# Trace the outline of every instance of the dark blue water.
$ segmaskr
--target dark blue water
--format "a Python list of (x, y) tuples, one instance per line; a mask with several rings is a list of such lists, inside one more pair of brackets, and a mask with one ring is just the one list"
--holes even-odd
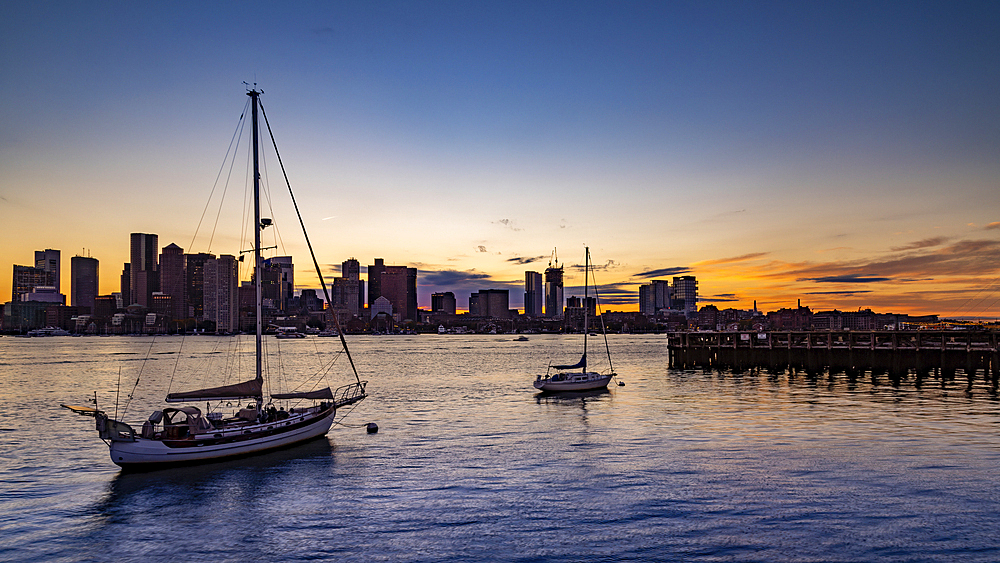
[[(0, 561), (112, 561), (177, 560), (261, 562), (337, 559), (351, 561), (1000, 561), (1000, 490), (998, 486), (1000, 402), (986, 382), (926, 380), (920, 388), (905, 380), (896, 388), (885, 380), (669, 371), (663, 337), (615, 336), (611, 340), (617, 370), (628, 385), (599, 394), (568, 397), (539, 397), (530, 385), (535, 373), (552, 359), (573, 358), (572, 337), (533, 337), (527, 343), (493, 335), (355, 338), (352, 349), (372, 392), (326, 439), (256, 459), (142, 474), (122, 474), (110, 461), (89, 420), (59, 407), (62, 402), (82, 404), (97, 390), (103, 408), (112, 410), (120, 368), (123, 389), (130, 389), (142, 369), (129, 414), (141, 421), (163, 394), (146, 380), (185, 380), (191, 362), (210, 363), (231, 345), (229, 339), (113, 338), (0, 339)], [(322, 364), (315, 351), (336, 344), (315, 338), (281, 343), (283, 377), (294, 383), (300, 371)], [(369, 436), (361, 425), (377, 421), (381, 432)]]

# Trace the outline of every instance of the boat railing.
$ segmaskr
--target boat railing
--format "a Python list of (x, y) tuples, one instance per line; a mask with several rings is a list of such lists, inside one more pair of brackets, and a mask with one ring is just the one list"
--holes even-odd
[(341, 386), (334, 391), (334, 404), (338, 407), (340, 407), (358, 402), (366, 398), (366, 391), (367, 379), (359, 382)]

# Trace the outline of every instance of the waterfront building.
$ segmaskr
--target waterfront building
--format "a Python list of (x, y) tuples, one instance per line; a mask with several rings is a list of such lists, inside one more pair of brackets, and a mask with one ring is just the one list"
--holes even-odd
[(695, 276), (680, 276), (673, 278), (673, 296), (674, 302), (671, 308), (684, 311), (686, 317), (690, 318), (696, 315), (697, 311), (697, 281)]
[(172, 297), (170, 310), (165, 312), (174, 320), (188, 318), (188, 312), (185, 267), (185, 257), (183, 249), (174, 243), (162, 248), (159, 259), (160, 285), (161, 292)]
[(124, 263), (122, 272), (120, 278), (120, 284), (119, 299), (121, 302), (118, 308), (123, 309), (130, 304), (128, 301), (131, 296), (131, 263)]
[(71, 258), (71, 305), (77, 307), (85, 307), (91, 315), (95, 309), (95, 303), (99, 288), (99, 261), (91, 257), (75, 256)]
[(46, 249), (43, 251), (35, 251), (34, 255), (35, 261), (35, 267), (52, 273), (53, 284), (46, 284), (55, 287), (56, 293), (60, 293), (60, 258), (61, 252), (58, 250)]
[(540, 317), (545, 313), (543, 308), (545, 291), (542, 274), (534, 271), (525, 271), (525, 280), (524, 309), (525, 315), (529, 317)]
[(674, 291), (668, 280), (653, 280), (648, 284), (642, 285), (639, 289), (639, 298), (640, 312), (647, 316), (655, 316), (660, 310), (672, 309)]
[(455, 296), (453, 292), (439, 292), (431, 295), (431, 313), (444, 313), (453, 315), (456, 314), (457, 308), (457, 304)]
[(544, 316), (550, 318), (561, 318), (563, 314), (564, 293), (563, 280), (564, 268), (556, 261), (554, 267), (550, 261), (550, 266), (544, 271), (545, 283), (545, 305)]
[(279, 278), (277, 282), (280, 286), (277, 293), (277, 302), (275, 308), (284, 313), (289, 312), (289, 301), (295, 293), (295, 266), (292, 262), (292, 256), (274, 256), (276, 257), (264, 259), (264, 266), (269, 267), (280, 272)]
[(36, 302), (55, 303), (61, 305), (65, 305), (65, 296), (59, 293), (56, 287), (52, 286), (36, 286), (33, 291), (21, 296), (21, 300), (25, 302), (32, 301)]
[(184, 291), (186, 302), (186, 313), (180, 318), (193, 318), (199, 321), (204, 320), (204, 270), (206, 261), (215, 259), (215, 255), (208, 253), (191, 253), (184, 255), (185, 261), (185, 287)]
[(34, 291), (36, 287), (42, 286), (55, 287), (53, 272), (40, 268), (31, 266), (13, 265), (12, 292), (12, 302), (18, 302), (23, 301), (22, 297)]
[[(417, 292), (416, 287), (417, 269), (403, 266), (386, 266), (383, 259), (376, 258), (373, 265), (368, 266), (368, 300), (371, 305), (380, 297), (385, 297), (392, 304), (394, 312), (394, 319), (398, 322), (417, 319)], [(375, 315), (374, 309), (371, 315)]]
[(510, 318), (509, 301), (509, 290), (503, 289), (486, 289), (470, 295), (469, 302), (469, 312), (471, 316), (475, 316), (493, 318)]
[(135, 233), (130, 234), (130, 304), (136, 304), (146, 307), (150, 306), (153, 292), (159, 291), (158, 265), (157, 260), (158, 238), (157, 234)]
[(223, 254), (216, 258), (207, 259), (204, 263), (204, 277), (203, 292), (204, 320), (213, 322), (217, 333), (230, 333), (238, 330), (239, 310), (240, 300), (238, 278), (238, 263), (235, 256)]

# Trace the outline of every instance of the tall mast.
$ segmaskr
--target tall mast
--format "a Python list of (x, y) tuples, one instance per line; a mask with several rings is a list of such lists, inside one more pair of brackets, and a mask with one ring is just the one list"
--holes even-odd
[(258, 99), (260, 92), (252, 88), (247, 94), (252, 100), (252, 135), (253, 157), (253, 193), (255, 228), (254, 233), (255, 282), (256, 304), (256, 336), (255, 340), (256, 358), (256, 379), (262, 382), (262, 337), (263, 331), (262, 308), (262, 273), (261, 244), (261, 229), (262, 229), (259, 200), (260, 182), (258, 146)]
[(585, 247), (585, 297), (583, 305), (584, 305), (584, 352), (583, 356), (584, 360), (583, 372), (586, 372), (587, 368), (586, 362), (588, 330), (588, 287), (589, 265), (589, 247)]

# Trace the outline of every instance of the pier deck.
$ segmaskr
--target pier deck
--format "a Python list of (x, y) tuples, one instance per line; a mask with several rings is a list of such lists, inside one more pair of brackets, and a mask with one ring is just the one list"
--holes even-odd
[(757, 367), (818, 372), (826, 370), (854, 374), (870, 371), (874, 374), (886, 373), (893, 377), (904, 377), (912, 370), (919, 376), (932, 373), (952, 378), (959, 369), (972, 379), (980, 371), (995, 384), (1000, 376), (1000, 358), (998, 354), (998, 333), (991, 331), (904, 330), (900, 331), (858, 331), (676, 332), (667, 334), (671, 368), (714, 368), (745, 369)]

